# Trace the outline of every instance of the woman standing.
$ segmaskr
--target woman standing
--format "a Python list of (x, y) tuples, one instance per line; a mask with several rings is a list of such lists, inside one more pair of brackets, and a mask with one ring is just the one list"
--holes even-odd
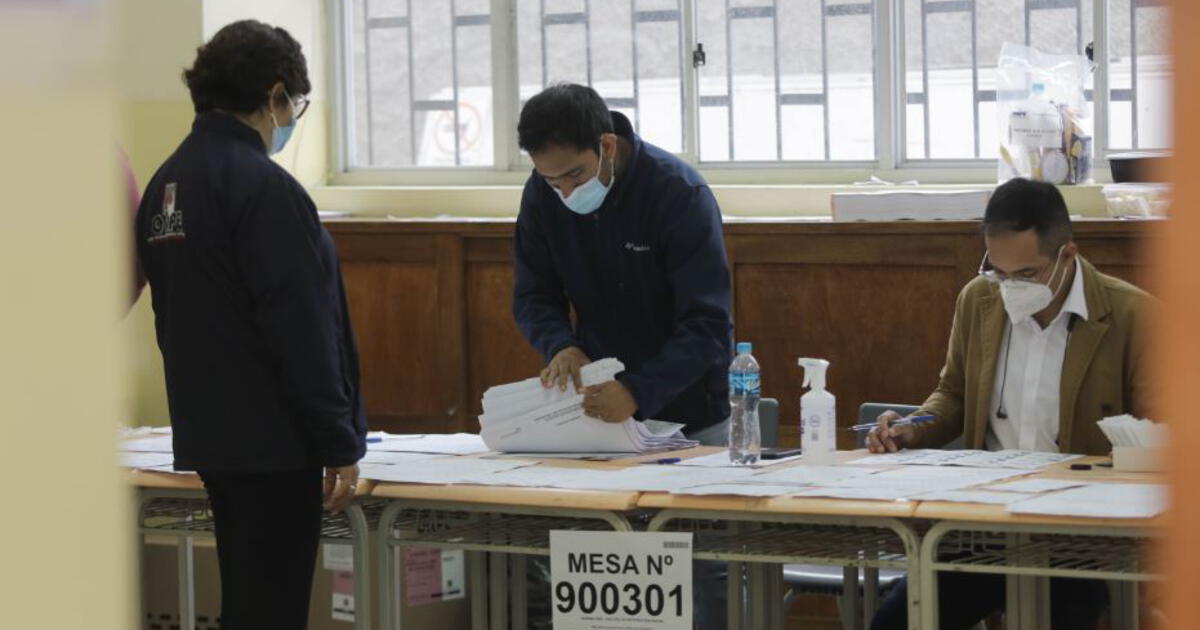
[(152, 294), (158, 344), (163, 355), (174, 440), (176, 469), (199, 472), (213, 506), (222, 588), (222, 627), (227, 630), (302, 629), (306, 624), (323, 508), (339, 511), (352, 499), (366, 439), (357, 354), (335, 249), (303, 187), (268, 156), (282, 149), (306, 108), (311, 88), (301, 47), (286, 31), (253, 20), (228, 24), (198, 51), (194, 66), (183, 74), (197, 112), (192, 131), (149, 182), (135, 222), (139, 254)]

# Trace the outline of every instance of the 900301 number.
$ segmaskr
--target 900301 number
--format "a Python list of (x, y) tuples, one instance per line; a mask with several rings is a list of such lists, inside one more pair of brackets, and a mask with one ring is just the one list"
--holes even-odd
[(668, 591), (664, 591), (663, 587), (657, 584), (643, 586), (635, 584), (626, 584), (622, 586), (609, 582), (598, 585), (592, 582), (583, 582), (577, 586), (571, 582), (561, 581), (555, 585), (556, 607), (560, 613), (572, 613), (577, 609), (584, 614), (594, 614), (599, 611), (609, 615), (617, 614), (618, 610), (628, 616), (636, 616), (644, 614), (654, 617), (662, 616), (667, 607), (673, 604), (674, 616), (683, 617), (683, 590), (681, 585), (677, 585)]

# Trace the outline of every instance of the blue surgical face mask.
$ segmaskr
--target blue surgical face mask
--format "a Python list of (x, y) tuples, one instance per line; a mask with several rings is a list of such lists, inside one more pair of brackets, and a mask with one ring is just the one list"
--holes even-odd
[[(297, 122), (295, 116), (291, 116), (291, 122), (285, 126), (280, 126), (277, 121), (273, 108), (272, 107), (270, 114), (273, 125), (271, 146), (268, 151), (272, 155), (279, 153), (284, 147), (290, 138), (296, 126)], [(290, 104), (292, 102), (285, 89), (284, 94)]]
[[(604, 160), (602, 144), (599, 148), (600, 161), (596, 175), (583, 184), (575, 188), (569, 197), (564, 197), (562, 193), (558, 188), (553, 188), (566, 207), (577, 214), (584, 215), (590, 214), (600, 208), (607, 194), (615, 182), (615, 164), (613, 170), (612, 177), (608, 186), (601, 183), (600, 178)], [(610, 158), (609, 163), (613, 163)]]

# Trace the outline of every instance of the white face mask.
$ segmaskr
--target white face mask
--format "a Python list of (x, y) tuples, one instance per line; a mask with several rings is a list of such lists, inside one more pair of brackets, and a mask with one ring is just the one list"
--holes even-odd
[[(1005, 309), (1009, 316), (1011, 322), (1017, 323), (1040, 312), (1049, 306), (1058, 292), (1062, 290), (1067, 274), (1063, 274), (1057, 289), (1051, 290), (1047, 284), (1007, 278), (1000, 281), (1000, 290)], [(1060, 247), (1050, 279), (1051, 281), (1058, 270), (1063, 249)]]
[(583, 184), (573, 189), (569, 197), (564, 197), (562, 193), (558, 188), (553, 188), (566, 207), (577, 214), (586, 215), (591, 213), (600, 208), (605, 198), (615, 181), (615, 165), (612, 178), (608, 186), (601, 183), (600, 174), (604, 161), (603, 145), (599, 149), (600, 159), (596, 175)]

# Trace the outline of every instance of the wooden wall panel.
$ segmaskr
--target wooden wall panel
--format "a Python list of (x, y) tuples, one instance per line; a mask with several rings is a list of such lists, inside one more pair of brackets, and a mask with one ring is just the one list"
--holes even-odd
[[(761, 363), (764, 396), (780, 399), (781, 441), (788, 445), (799, 444), (799, 398), (802, 393), (803, 371), (796, 362), (799, 357), (825, 358), (831, 362), (827, 386), (838, 398), (838, 426), (845, 427), (857, 422), (858, 407), (864, 402), (920, 403), (932, 389), (943, 362), (958, 288), (953, 267), (829, 265), (737, 264), (735, 274), (737, 297), (736, 339), (754, 342), (754, 353)], [(839, 431), (839, 447), (851, 448), (855, 437), (850, 431)]]
[(437, 370), (438, 294), (437, 286), (438, 270), (433, 262), (421, 263), (355, 262), (345, 261), (342, 266), (351, 315), (359, 346), (365, 402), (372, 430), (411, 431), (414, 426), (437, 428), (436, 418), (442, 415), (441, 376)]
[(474, 417), (483, 412), (480, 403), (482, 392), (493, 385), (529, 378), (542, 369), (542, 358), (527, 342), (516, 327), (511, 310), (511, 299), (513, 287), (513, 267), (508, 262), (481, 262), (469, 264), (467, 268), (467, 307), (468, 337), (471, 350), (468, 357), (469, 371), (469, 401), (473, 423)]

